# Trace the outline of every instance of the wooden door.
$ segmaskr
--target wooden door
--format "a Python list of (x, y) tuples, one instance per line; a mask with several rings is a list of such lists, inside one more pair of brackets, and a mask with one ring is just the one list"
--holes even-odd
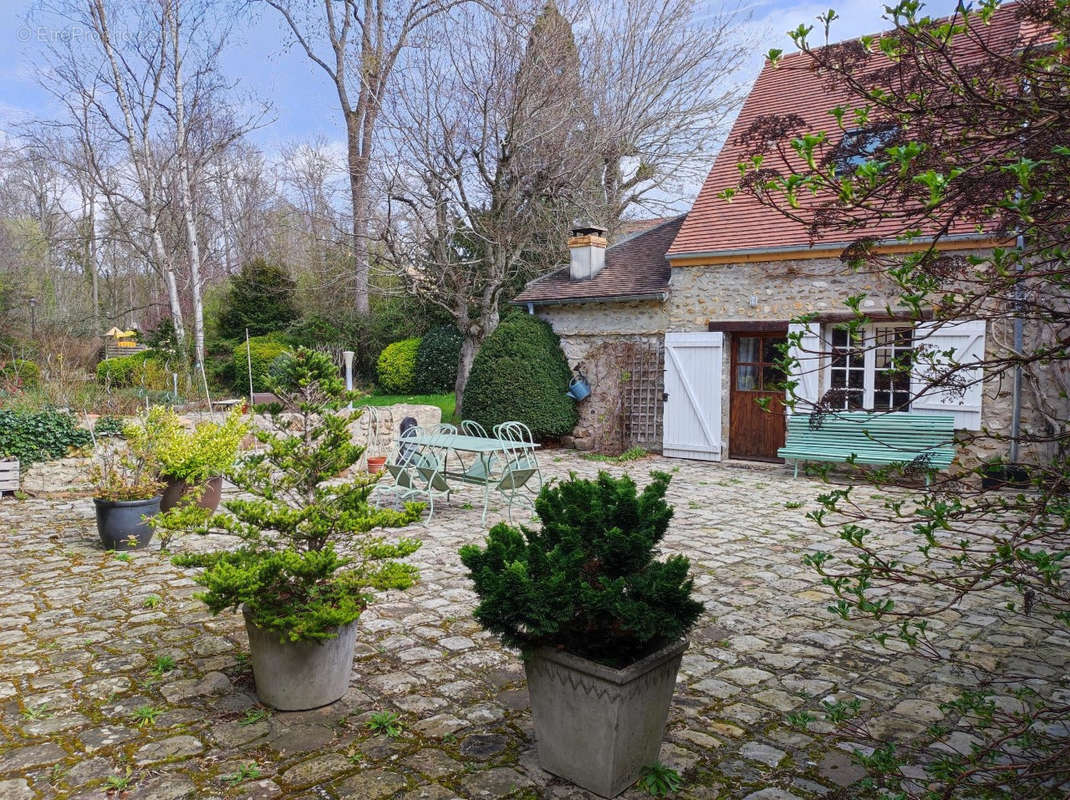
[(663, 452), (664, 456), (717, 461), (721, 459), (721, 383), (723, 334), (719, 332), (665, 333), (665, 387), (663, 417)]
[(783, 399), (785, 395), (783, 375), (774, 362), (781, 358), (780, 346), (786, 343), (786, 331), (773, 333), (733, 334), (730, 403), (729, 456), (733, 458), (768, 461), (783, 461), (776, 454), (777, 449), (784, 446), (786, 423)]

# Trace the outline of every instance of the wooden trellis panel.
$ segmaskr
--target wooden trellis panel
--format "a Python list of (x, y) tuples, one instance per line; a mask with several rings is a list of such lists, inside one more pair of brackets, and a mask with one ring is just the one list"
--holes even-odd
[(655, 447), (660, 445), (662, 433), (662, 404), (664, 361), (664, 350), (660, 341), (634, 343), (628, 348), (626, 363), (621, 365), (628, 380), (622, 380), (622, 408), (623, 438), (627, 446)]

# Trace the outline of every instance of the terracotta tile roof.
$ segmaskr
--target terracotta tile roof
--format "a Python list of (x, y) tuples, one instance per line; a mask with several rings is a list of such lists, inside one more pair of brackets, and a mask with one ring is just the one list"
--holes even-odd
[(669, 273), (666, 251), (678, 233), (687, 215), (681, 215), (607, 248), (605, 265), (600, 273), (590, 280), (574, 281), (569, 278), (569, 268), (565, 267), (528, 283), (524, 289), (512, 302), (519, 304), (531, 303), (540, 304), (659, 296), (668, 289)]
[[(760, 116), (793, 114), (801, 118), (804, 132), (826, 131), (835, 145), (842, 134), (828, 110), (840, 104), (850, 108), (858, 105), (843, 88), (830, 86), (825, 76), (813, 69), (811, 59), (803, 53), (794, 53), (782, 58), (776, 68), (767, 62), (757, 79), (707, 177), (681, 231), (668, 251), (668, 258), (766, 249), (803, 250), (822, 245), (840, 245), (858, 237), (858, 232), (827, 231), (813, 241), (805, 226), (760, 203), (740, 190), (730, 202), (717, 196), (725, 189), (739, 186), (740, 175), (737, 164), (747, 158), (740, 138)], [(1014, 4), (1000, 7), (987, 27), (974, 17), (973, 33), (987, 40), (990, 46), (1011, 48), (1018, 41), (1035, 33), (1035, 28), (1019, 18)], [(893, 220), (867, 229), (867, 236), (890, 236), (897, 230)], [(982, 51), (974, 42), (955, 49), (965, 63)], [(890, 62), (882, 55), (872, 55), (870, 70), (886, 67)], [(782, 169), (784, 162), (771, 148), (765, 164)], [(782, 147), (790, 153), (788, 160), (801, 169), (806, 168), (786, 143)], [(972, 225), (964, 222), (962, 233), (975, 231)], [(800, 202), (817, 202), (806, 197), (800, 197)]]
[(669, 221), (674, 218), (666, 217), (655, 218), (632, 220), (624, 220), (620, 222), (615, 239), (615, 243), (618, 243), (637, 234), (645, 231)]

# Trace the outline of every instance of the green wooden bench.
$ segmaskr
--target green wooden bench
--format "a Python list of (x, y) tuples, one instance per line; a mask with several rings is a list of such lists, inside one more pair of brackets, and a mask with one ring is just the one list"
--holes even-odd
[(915, 415), (904, 413), (877, 414), (866, 412), (842, 412), (825, 414), (811, 427), (811, 415), (797, 414), (789, 416), (786, 444), (776, 452), (779, 456), (794, 463), (796, 478), (801, 461), (846, 462), (873, 465), (909, 464), (914, 461), (925, 472), (928, 485), (932, 471), (948, 468), (955, 454), (953, 415)]

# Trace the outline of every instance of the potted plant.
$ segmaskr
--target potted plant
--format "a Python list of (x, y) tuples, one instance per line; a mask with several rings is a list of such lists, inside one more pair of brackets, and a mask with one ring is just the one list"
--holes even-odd
[(152, 410), (124, 428), (123, 437), (99, 445), (90, 468), (90, 479), (94, 489), (94, 500), (98, 533), (106, 549), (135, 549), (148, 546), (154, 532), (146, 520), (159, 513), (162, 485), (158, 477), (159, 465), (155, 455), (158, 443), (169, 434), (167, 418)]
[(474, 617), (507, 645), (522, 649), (531, 700), (540, 766), (604, 797), (614, 797), (636, 781), (644, 767), (656, 763), (679, 665), (687, 644), (686, 635), (704, 608), (693, 598), (688, 559), (678, 555), (655, 561), (655, 548), (666, 532), (673, 511), (663, 499), (671, 476), (657, 471), (640, 495), (630, 477), (614, 478), (602, 471), (594, 482), (575, 478), (543, 488), (534, 507), (542, 524), (540, 531), (500, 524), (490, 530), (484, 548), (469, 544), (459, 551), (480, 599)]
[(241, 408), (235, 407), (227, 415), (222, 423), (203, 421), (191, 430), (180, 424), (178, 418), (171, 412), (175, 425), (169, 429), (169, 435), (161, 441), (157, 454), (161, 467), (161, 477), (166, 482), (161, 503), (161, 510), (168, 511), (182, 502), (193, 502), (210, 511), (215, 511), (220, 504), (223, 476), (234, 464), (242, 441), (249, 429), (249, 424), (243, 417)]
[(416, 568), (398, 561), (417, 550), (421, 543), (410, 538), (389, 542), (371, 532), (378, 528), (403, 526), (420, 519), (421, 505), (409, 504), (402, 512), (372, 507), (368, 500), (377, 478), (361, 472), (348, 481), (332, 480), (360, 460), (364, 447), (352, 444), (347, 427), (361, 412), (344, 410), (350, 399), (329, 356), (303, 348), (280, 359), (272, 379), (272, 390), (292, 412), (283, 414), (280, 407), (269, 409), (270, 429), (253, 431), (262, 447), (238, 461), (227, 476), (246, 497), (223, 502), (224, 511), (215, 514), (191, 504), (177, 507), (152, 521), (162, 537), (180, 531), (229, 533), (240, 540), (236, 548), (201, 554), (181, 554), (172, 559), (177, 565), (205, 568), (195, 579), (206, 589), (199, 596), (215, 614), (225, 609), (242, 610), (248, 632), (256, 690), (261, 702), (281, 710), (302, 710), (324, 706), (342, 697), (349, 685), (357, 620), (375, 589), (406, 588), (416, 580)]

